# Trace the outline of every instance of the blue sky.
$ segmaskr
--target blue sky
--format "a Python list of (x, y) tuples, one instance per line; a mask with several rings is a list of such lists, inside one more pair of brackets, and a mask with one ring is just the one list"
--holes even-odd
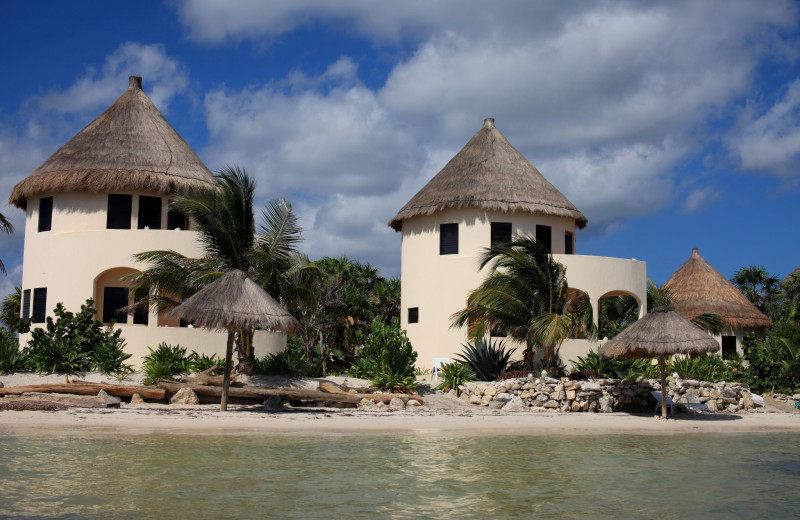
[[(495, 117), (498, 129), (589, 218), (588, 227), (577, 234), (577, 253), (646, 260), (649, 276), (660, 284), (688, 258), (693, 246), (727, 278), (739, 267), (757, 264), (782, 277), (800, 264), (800, 57), (799, 6), (795, 2), (665, 1), (641, 2), (413, 1), (382, 3), (357, 0), (261, 1), (176, 0), (165, 2), (5, 2), (0, 27), (4, 80), (0, 85), (0, 186), (4, 204), (12, 188), (123, 93), (129, 75), (143, 76), (144, 90), (212, 170), (231, 163), (243, 166), (258, 179), (258, 203), (277, 197), (290, 199), (305, 229), (305, 249), (313, 258), (344, 255), (379, 266), (385, 275), (400, 275), (400, 236), (385, 224), (479, 129), (485, 117)], [(0, 237), (0, 254), (9, 272), (0, 282), (1, 295), (21, 282), (23, 212), (0, 203), (17, 228), (15, 235)]]

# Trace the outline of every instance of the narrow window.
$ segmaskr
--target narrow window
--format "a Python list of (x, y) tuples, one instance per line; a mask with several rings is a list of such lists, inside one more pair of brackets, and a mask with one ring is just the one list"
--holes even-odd
[(132, 199), (132, 195), (114, 194), (108, 194), (108, 201), (107, 224), (107, 229), (131, 229)]
[(511, 242), (512, 228), (512, 223), (491, 222), (491, 246), (493, 247), (496, 245)]
[(161, 229), (161, 207), (162, 201), (160, 197), (140, 196), (139, 201), (138, 229), (143, 229), (147, 228), (152, 229)]
[(177, 229), (184, 230), (188, 229), (188, 220), (185, 214), (179, 211), (175, 210), (168, 210), (168, 222), (167, 229), (173, 230)]
[(41, 198), (39, 202), (39, 209), (38, 232), (51, 231), (52, 222), (53, 196)]
[(31, 291), (32, 290), (28, 289), (23, 291), (23, 296), (22, 317), (21, 315), (22, 320), (27, 320), (30, 318), (31, 298)]
[(722, 359), (728, 359), (732, 355), (736, 355), (736, 336), (723, 335), (722, 338)]
[(409, 308), (408, 311), (408, 322), (409, 324), (414, 323), (418, 323), (419, 319), (419, 309), (420, 308), (417, 307), (413, 308)]
[(127, 315), (119, 310), (128, 305), (128, 288), (122, 287), (105, 287), (103, 297), (103, 323), (109, 323), (112, 321), (123, 324), (127, 322)]
[(450, 224), (440, 224), (440, 255), (458, 254), (458, 223), (452, 223)]
[(32, 323), (44, 323), (47, 311), (46, 298), (47, 300), (47, 288), (34, 288), (33, 293), (33, 304)]
[(551, 231), (552, 231), (550, 226), (536, 225), (536, 238), (537, 242), (541, 243), (550, 252), (552, 252)]
[[(137, 309), (134, 313), (133, 318), (133, 323), (136, 324), (147, 325), (149, 321), (149, 304), (148, 307), (141, 309)], [(143, 289), (137, 289), (134, 294), (134, 302), (137, 302), (144, 298), (148, 296), (147, 290)]]
[(574, 254), (574, 237), (572, 232), (566, 231), (565, 234), (565, 249), (564, 247), (565, 254)]

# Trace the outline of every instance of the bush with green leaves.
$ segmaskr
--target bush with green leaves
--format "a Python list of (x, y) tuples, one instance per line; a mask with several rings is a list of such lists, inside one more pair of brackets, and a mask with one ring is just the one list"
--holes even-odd
[[(405, 381), (409, 384), (405, 388), (410, 389), (416, 386), (415, 370), (414, 366), (418, 355), (414, 350), (404, 330), (400, 328), (399, 321), (395, 316), (389, 325), (377, 316), (372, 323), (369, 337), (365, 338), (359, 332), (358, 339), (363, 342), (363, 347), (358, 351), (355, 361), (348, 372), (350, 376), (369, 379), (376, 386), (383, 386), (379, 384), (388, 381)], [(400, 389), (397, 385), (393, 389)]]
[(55, 320), (48, 316), (44, 328), (33, 328), (25, 352), (27, 365), (32, 369), (39, 372), (74, 372), (87, 371), (97, 368), (107, 372), (119, 372), (128, 369), (124, 362), (130, 356), (122, 351), (124, 343), (120, 336), (121, 330), (113, 330), (94, 318), (97, 312), (93, 305), (93, 299), (88, 299), (77, 314), (67, 311), (62, 304), (58, 302), (54, 310)]
[(220, 359), (214, 354), (208, 356), (204, 354), (200, 354), (193, 350), (191, 354), (188, 357), (188, 366), (191, 372), (195, 373), (202, 372), (211, 368), (215, 365), (224, 366), (224, 359)]
[(24, 367), (24, 363), (25, 357), (23, 352), (19, 348), (19, 343), (17, 338), (13, 332), (5, 328), (0, 328), (0, 374), (11, 373)]
[(444, 391), (455, 390), (457, 395), (461, 395), (459, 387), (464, 384), (475, 380), (476, 375), (468, 365), (457, 362), (443, 365), (440, 372), (441, 382), (435, 389)]
[(720, 356), (710, 354), (708, 355), (700, 355), (693, 359), (685, 356), (676, 356), (671, 359), (668, 369), (670, 373), (677, 372), (679, 376), (685, 379), (695, 379), (700, 381), (715, 382), (720, 381), (725, 379), (729, 372), (727, 366)]
[(617, 359), (609, 357), (600, 356), (597, 350), (590, 350), (585, 357), (579, 356), (577, 361), (573, 362), (573, 367), (571, 375), (580, 374), (585, 377), (592, 378), (610, 378), (634, 380), (640, 376), (647, 378), (654, 378), (658, 376), (658, 367), (652, 365), (649, 359)]
[(159, 378), (167, 379), (171, 379), (174, 374), (191, 372), (191, 361), (187, 353), (187, 349), (178, 345), (172, 346), (163, 341), (154, 349), (147, 347), (150, 353), (143, 358), (142, 367), (146, 375), (145, 384), (154, 384)]
[(257, 361), (257, 373), (267, 375), (278, 375), (301, 376), (307, 375), (306, 354), (302, 341), (299, 337), (294, 336), (287, 338), (287, 343), (284, 351), (274, 354), (270, 353)]
[(517, 348), (513, 348), (507, 351), (503, 340), (491, 340), (487, 341), (484, 337), (472, 343), (467, 343), (463, 345), (464, 349), (461, 354), (456, 356), (460, 362), (469, 366), (474, 373), (477, 379), (483, 381), (493, 381), (506, 372), (510, 363), (510, 359)]

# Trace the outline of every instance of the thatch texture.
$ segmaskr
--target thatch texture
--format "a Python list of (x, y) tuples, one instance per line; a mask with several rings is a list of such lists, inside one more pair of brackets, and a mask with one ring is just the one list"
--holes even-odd
[(718, 342), (711, 336), (671, 309), (659, 308), (653, 310), (624, 330), (617, 336), (600, 347), (599, 352), (601, 356), (631, 359), (635, 358), (651, 358), (668, 357), (674, 354), (680, 354), (694, 356), (705, 353), (711, 353), (719, 351), (720, 347)]
[(694, 248), (689, 259), (664, 283), (663, 287), (669, 287), (672, 291), (674, 310), (687, 319), (692, 319), (698, 315), (711, 312), (717, 313), (724, 321), (727, 326), (736, 329), (757, 329), (771, 327), (772, 321), (758, 310), (742, 293), (700, 256), (698, 249)]
[(792, 277), (796, 275), (800, 275), (800, 266), (798, 266), (795, 270), (790, 273), (781, 283), (784, 284), (788, 283), (790, 281)]
[(47, 193), (76, 191), (85, 192), (143, 191), (168, 195), (190, 188), (214, 188), (216, 184), (213, 175), (189, 146), (171, 126), (143, 91), (140, 77), (131, 76), (129, 88), (104, 112), (60, 148), (46, 161), (25, 179), (15, 186), (8, 202), (24, 210), (29, 197)]
[(411, 199), (388, 224), (397, 231), (402, 230), (402, 220), (421, 215), (429, 215), (445, 209), (471, 207), (504, 212), (518, 211), (566, 217), (574, 219), (579, 228), (584, 228), (588, 220), (567, 198), (545, 179), (539, 171), (518, 151), (512, 146), (501, 132), (494, 127), (494, 119), (485, 119), (484, 125), (449, 163)]
[(276, 301), (260, 286), (245, 273), (234, 269), (199, 291), (170, 312), (170, 316), (181, 318), (191, 322), (196, 326), (219, 330), (233, 331), (258, 327), (288, 334), (293, 334), (299, 324), (283, 306)]

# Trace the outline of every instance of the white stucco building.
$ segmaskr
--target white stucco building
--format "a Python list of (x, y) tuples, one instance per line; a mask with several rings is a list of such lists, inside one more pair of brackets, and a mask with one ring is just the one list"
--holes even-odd
[[(507, 141), (503, 134), (495, 128), (493, 119), (486, 119), (483, 126), (451, 161), (398, 212), (388, 225), (402, 233), (401, 300), (401, 323), (419, 357), (418, 365), (431, 367), (433, 358), (450, 358), (461, 352), (466, 339), (466, 329), (450, 329), (452, 315), (465, 307), (467, 295), (483, 281), (487, 270), (479, 271), (480, 255), (494, 242), (507, 242), (515, 235), (529, 234), (549, 247), (557, 261), (565, 265), (570, 288), (584, 292), (590, 297), (597, 324), (600, 299), (605, 296), (630, 294), (639, 302), (640, 316), (646, 314), (646, 263), (637, 260), (577, 255), (576, 233), (586, 225), (587, 218)], [(592, 347), (587, 340), (568, 340), (561, 348), (561, 357), (566, 362), (586, 353)]]
[[(148, 346), (155, 347), (162, 341), (206, 354), (225, 354), (225, 334), (180, 326), (179, 321), (154, 313), (121, 314), (118, 310), (134, 302), (134, 296), (121, 278), (145, 268), (131, 258), (136, 253), (153, 250), (173, 250), (190, 257), (201, 257), (203, 252), (191, 222), (184, 215), (168, 210), (168, 203), (175, 194), (190, 187), (212, 187), (215, 183), (215, 178), (189, 146), (170, 125), (143, 91), (140, 78), (131, 76), (128, 90), (103, 113), (66, 143), (28, 177), (16, 185), (8, 201), (26, 212), (22, 286), (23, 294), (22, 317), (31, 319), (34, 325), (43, 323), (59, 302), (75, 313), (88, 298), (93, 298), (98, 312), (97, 318), (107, 323), (115, 320), (126, 342), (125, 350), (132, 354), (131, 364), (138, 365)], [(285, 336), (258, 331), (255, 342), (257, 356), (281, 350), (285, 344)], [(22, 335), (21, 342), (27, 341), (29, 335)]]

